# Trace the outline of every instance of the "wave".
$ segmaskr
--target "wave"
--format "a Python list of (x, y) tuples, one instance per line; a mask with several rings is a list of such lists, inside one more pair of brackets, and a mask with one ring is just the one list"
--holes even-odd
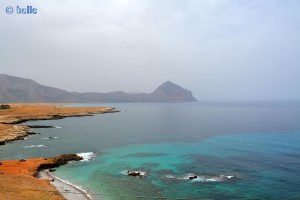
[(201, 175), (187, 174), (189, 175), (181, 176), (166, 175), (166, 178), (172, 179), (183, 180), (191, 180), (191, 182), (223, 182), (231, 179), (235, 177), (234, 175), (221, 175), (215, 176), (205, 175)]
[(79, 153), (75, 154), (83, 158), (84, 159), (80, 161), (89, 161), (94, 159), (97, 155), (93, 152), (86, 152), (84, 153)]
[(218, 176), (213, 176), (209, 177), (203, 176), (199, 176), (195, 179), (192, 180), (192, 182), (223, 182), (231, 179), (235, 177), (232, 175), (220, 175)]
[(48, 146), (41, 144), (39, 145), (32, 145), (24, 146), (24, 148), (37, 148), (48, 147)]
[(124, 175), (129, 175), (127, 174), (128, 170), (124, 170), (119, 172)]
[(49, 136), (51, 137), (49, 137), (41, 138), (46, 140), (47, 139), (58, 139), (60, 137), (55, 137), (57, 136), (53, 137)]
[(58, 126), (54, 126), (54, 128), (58, 128), (59, 129), (63, 127)]
[(62, 179), (57, 177), (58, 176), (54, 176), (51, 172), (51, 176), (60, 181), (68, 185), (72, 186), (72, 187), (77, 189), (77, 190), (81, 191), (86, 194), (86, 196), (90, 199), (92, 199), (91, 195), (85, 190), (81, 187), (73, 184), (68, 181)]
[(171, 175), (166, 175), (166, 178), (172, 179), (185, 180), (189, 180), (189, 175), (180, 177), (178, 175), (178, 177)]

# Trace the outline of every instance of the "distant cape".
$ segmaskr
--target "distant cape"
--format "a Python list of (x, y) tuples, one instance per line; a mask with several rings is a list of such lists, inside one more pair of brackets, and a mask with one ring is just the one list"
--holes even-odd
[(192, 92), (177, 85), (169, 81), (162, 84), (155, 90), (151, 93), (142, 93), (132, 94), (120, 91), (116, 92), (101, 93), (93, 92), (80, 93), (76, 92), (68, 92), (68, 91), (51, 87), (42, 85), (32, 80), (23, 78), (0, 74), (0, 103), (14, 103), (18, 102), (31, 103), (41, 102), (58, 103), (85, 103), (108, 102), (145, 102), (160, 103), (183, 102), (190, 102), (197, 101), (193, 96)]

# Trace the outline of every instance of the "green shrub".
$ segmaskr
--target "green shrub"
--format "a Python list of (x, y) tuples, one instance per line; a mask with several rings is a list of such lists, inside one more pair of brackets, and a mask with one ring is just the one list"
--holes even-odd
[(2, 104), (1, 106), (0, 104), (0, 109), (10, 109), (10, 105), (6, 104)]

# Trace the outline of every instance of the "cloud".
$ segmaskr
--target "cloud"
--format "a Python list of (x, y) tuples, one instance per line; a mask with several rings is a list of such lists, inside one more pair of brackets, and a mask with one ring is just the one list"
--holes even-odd
[(4, 12), (0, 13), (2, 30), (0, 34), (0, 64), (2, 73), (31, 78), (45, 84), (73, 91), (96, 91), (103, 92), (116, 90), (149, 92), (166, 80), (171, 80), (192, 90), (198, 99), (209, 100), (241, 100), (300, 99), (300, 94), (296, 92), (300, 83), (298, 78), (300, 58), (296, 55), (300, 48), (299, 33), (300, 4), (296, 1), (245, 1), (229, 0), (225, 1), (167, 0), (115, 0), (111, 1), (81, 0), (59, 0), (54, 1), (38, 0), (34, 1), (1, 1), (0, 6), (2, 11), (9, 5), (32, 5), (38, 8), (38, 14), (34, 16), (28, 16), (8, 15)]

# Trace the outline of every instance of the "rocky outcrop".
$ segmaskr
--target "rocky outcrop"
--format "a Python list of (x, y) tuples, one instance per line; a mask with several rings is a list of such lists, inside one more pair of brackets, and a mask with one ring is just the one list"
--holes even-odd
[(11, 141), (24, 139), (25, 137), (29, 135), (36, 134), (36, 133), (30, 131), (28, 127), (27, 126), (4, 124), (0, 124), (0, 145), (5, 145), (5, 143)]
[(52, 126), (31, 125), (33, 126), (15, 125), (21, 123), (28, 121), (45, 120), (60, 119), (68, 117), (74, 117), (91, 116), (97, 114), (119, 112), (113, 108), (109, 107), (88, 107), (86, 108), (82, 107), (78, 108), (66, 107), (57, 107), (54, 105), (50, 105), (46, 104), (42, 105), (37, 104), (31, 105), (33, 104), (27, 105), (14, 105), (12, 109), (5, 110), (1, 110), (0, 123), (0, 145), (4, 145), (6, 142), (11, 141), (23, 139), (29, 135), (36, 134), (35, 132), (31, 132), (29, 128), (54, 128)]
[(27, 127), (32, 128), (55, 128), (55, 126), (39, 125), (27, 125)]
[(45, 159), (45, 163), (42, 163), (37, 169), (36, 173), (40, 170), (46, 169), (53, 168), (63, 165), (64, 165), (71, 161), (79, 161), (84, 159), (76, 154), (63, 154), (58, 156)]
[[(42, 199), (61, 200), (65, 200), (61, 194), (55, 189), (53, 185), (49, 184), (48, 180), (36, 178), (39, 170), (44, 169), (50, 167), (56, 167), (65, 164), (70, 161), (75, 161), (83, 159), (75, 154), (65, 154), (63, 155), (57, 156), (50, 158), (29, 158), (17, 160), (1, 160), (0, 169), (0, 194), (3, 194), (10, 199)], [(17, 185), (18, 191), (17, 193), (15, 189)]]
[(146, 172), (138, 171), (129, 171), (128, 169), (127, 174), (128, 176), (132, 176), (142, 178), (145, 176), (146, 176), (147, 173)]
[(180, 86), (173, 83), (169, 81), (167, 81), (161, 85), (153, 92), (146, 96), (144, 100), (146, 102), (163, 102), (167, 103), (172, 102), (190, 102), (197, 101), (193, 96), (190, 90), (184, 89)]
[(191, 175), (188, 177), (190, 180), (195, 179), (199, 176), (196, 175)]

